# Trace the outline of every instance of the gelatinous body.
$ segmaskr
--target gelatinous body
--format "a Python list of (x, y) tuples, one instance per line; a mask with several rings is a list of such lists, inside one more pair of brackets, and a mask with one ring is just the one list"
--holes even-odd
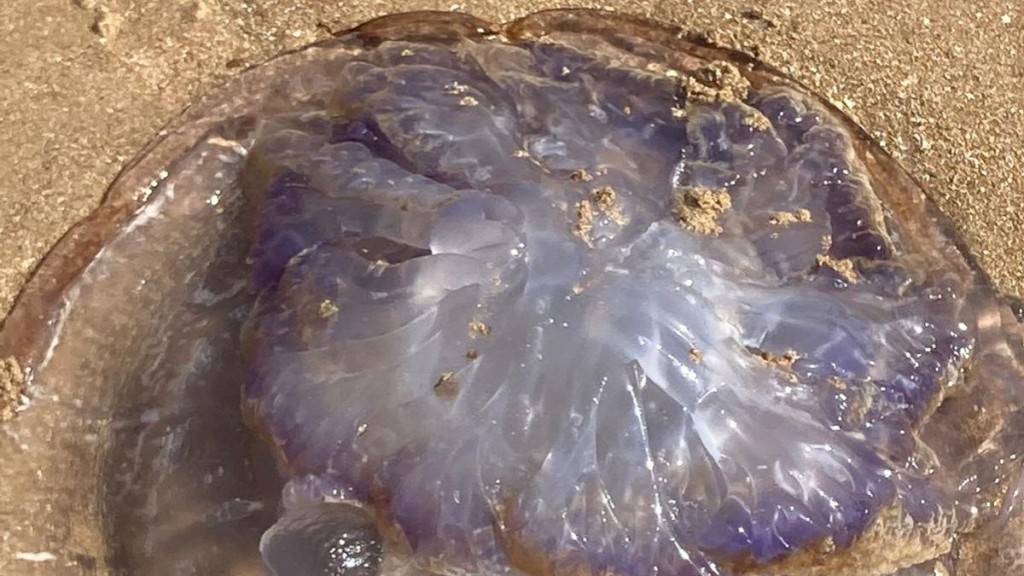
[[(424, 571), (445, 574), (880, 574), (1013, 569), (1021, 541), (1015, 509), (1024, 351), (1018, 320), (960, 248), (919, 187), (846, 118), (791, 81), (739, 55), (685, 41), (675, 31), (597, 12), (546, 12), (500, 27), (460, 15), (387, 17), (256, 69), (197, 106), (120, 182), (104, 211), (127, 210), (126, 193), (163, 168), (136, 213), (115, 230), (116, 217), (102, 216), (82, 228), (98, 239), (69, 239), (50, 260), (105, 246), (70, 288), (45, 284), (57, 268), (45, 266), (3, 334), (25, 335), (58, 293), (66, 296), (53, 331), (36, 331), (23, 353), (41, 381), (67, 379), (105, 343), (93, 333), (114, 292), (141, 353), (130, 359), (100, 361), (104, 376), (125, 382), (129, 401), (94, 400), (97, 412), (112, 404), (140, 427), (106, 435), (112, 502), (145, 501), (138, 510), (112, 506), (115, 538), (136, 527), (149, 535), (145, 543), (115, 546), (114, 562), (131, 571), (158, 553), (173, 559), (165, 573), (240, 569), (255, 560), (255, 545), (179, 546), (184, 528), (220, 543), (265, 529), (277, 486), (261, 476), (233, 405), (272, 447), (287, 483), (280, 522), (264, 537), (263, 553), (274, 570), (328, 541), (325, 574)], [(213, 512), (181, 517), (168, 503), (183, 499), (208, 504)], [(207, 487), (180, 488), (203, 469)], [(217, 425), (237, 436), (218, 443)]]

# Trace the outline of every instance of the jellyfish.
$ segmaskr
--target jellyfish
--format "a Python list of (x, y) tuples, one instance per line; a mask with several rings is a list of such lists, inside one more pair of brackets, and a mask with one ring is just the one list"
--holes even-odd
[[(599, 11), (559, 9), (496, 25), (459, 13), (415, 13), (384, 17), (251, 69), (194, 105), (117, 178), (103, 204), (56, 246), (26, 286), (0, 335), (7, 381), (27, 381), (31, 403), (4, 427), (19, 442), (0, 445), (2, 459), (26, 444), (46, 470), (68, 470), (38, 531), (68, 549), (88, 548), (115, 572), (131, 574), (531, 575), (818, 576), (1010, 573), (1022, 564), (1020, 501), (1024, 332), (1011, 301), (998, 293), (919, 185), (848, 117), (792, 79), (747, 56), (707, 44), (659, 24)], [(102, 542), (82, 543), (59, 516), (70, 510), (101, 528)]]

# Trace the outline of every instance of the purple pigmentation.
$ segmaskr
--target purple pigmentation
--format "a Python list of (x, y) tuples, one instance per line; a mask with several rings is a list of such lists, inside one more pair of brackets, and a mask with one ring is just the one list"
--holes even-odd
[[(118, 410), (124, 420), (157, 419), (135, 453), (122, 450), (138, 432), (112, 432), (105, 458), (115, 486), (113, 525), (150, 534), (146, 545), (113, 544), (114, 556), (130, 573), (156, 552), (179, 560), (160, 574), (228, 572), (256, 555), (252, 534), (268, 526), (278, 484), (257, 477), (239, 415), (225, 416), (223, 437), (207, 419), (240, 402), (246, 423), (269, 443), (286, 482), (277, 524), (262, 537), (265, 562), (275, 574), (688, 575), (818, 575), (1012, 573), (1023, 537), (1016, 512), (1024, 369), (1023, 328), (916, 184), (851, 121), (793, 81), (741, 55), (686, 40), (675, 30), (599, 12), (555, 11), (496, 26), (463, 15), (400, 15), (379, 20), (251, 71), (189, 112), (114, 189), (129, 190), (163, 167), (134, 216), (105, 216), (106, 246), (75, 281), (59, 328), (36, 338), (37, 382), (74, 373), (62, 358), (101, 345), (74, 312), (121, 294), (128, 310), (152, 310), (160, 328), (136, 329), (142, 364), (102, 372), (149, 391)], [(166, 453), (168, 431), (210, 452), (201, 469), (222, 471), (209, 486), (186, 491), (228, 523), (222, 528), (208, 515), (175, 524), (167, 507), (184, 493), (173, 473), (146, 468), (159, 457), (187, 461), (201, 450)], [(181, 284), (133, 305), (130, 277), (154, 277)], [(171, 543), (186, 525), (223, 545), (191, 554)], [(204, 407), (200, 383), (223, 390)], [(99, 248), (81, 240), (57, 250)], [(127, 511), (118, 498), (150, 504)], [(223, 463), (238, 458), (249, 472)]]

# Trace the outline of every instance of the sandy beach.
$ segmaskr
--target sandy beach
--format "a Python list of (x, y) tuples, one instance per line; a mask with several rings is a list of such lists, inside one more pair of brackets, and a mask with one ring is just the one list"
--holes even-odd
[(734, 0), (608, 0), (604, 2), (512, 1), (368, 1), (269, 0), (240, 2), (221, 0), (14, 0), (0, 5), (0, 156), (0, 313), (6, 313), (21, 285), (50, 246), (75, 222), (96, 206), (113, 177), (158, 130), (197, 97), (248, 66), (376, 16), (405, 9), (463, 10), (499, 22), (537, 9), (570, 6), (604, 7), (674, 23), (755, 54), (813, 87), (860, 121), (918, 178), (956, 224), (984, 266), (1006, 293), (1024, 295), (1024, 106), (1024, 9), (1010, 0), (892, 2), (885, 0), (738, 1)]
[[(22, 285), (45, 254), (67, 229), (97, 206), (114, 177), (159, 130), (198, 97), (251, 66), (377, 16), (411, 9), (458, 10), (500, 23), (540, 9), (560, 7), (605, 8), (681, 26), (720, 44), (746, 51), (806, 83), (857, 120), (918, 179), (952, 221), (980, 263), (1004, 293), (1024, 297), (1024, 51), (1024, 5), (1018, 0), (978, 0), (968, 3), (950, 0), (611, 0), (596, 2), (525, 0), (430, 1), (373, 0), (7, 0), (0, 3), (0, 167), (0, 320), (8, 312)], [(15, 562), (29, 574), (93, 574), (84, 567), (67, 572), (30, 559)], [(0, 527), (0, 573), (7, 560)], [(15, 518), (15, 522), (30, 526), (31, 518)]]

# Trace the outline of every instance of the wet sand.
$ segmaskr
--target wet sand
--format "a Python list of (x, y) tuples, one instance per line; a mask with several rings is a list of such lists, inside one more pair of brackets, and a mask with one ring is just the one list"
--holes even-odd
[(749, 0), (607, 0), (603, 2), (499, 1), (443, 2), (387, 0), (346, 1), (300, 0), (6, 0), (0, 6), (0, 190), (0, 318), (39, 259), (70, 225), (96, 207), (112, 178), (158, 130), (198, 96), (249, 66), (381, 14), (414, 8), (465, 11), (499, 22), (539, 9), (565, 6), (604, 7), (673, 23), (754, 54), (816, 89), (858, 120), (919, 179), (953, 221), (1003, 291), (1024, 296), (1024, 26), (1024, 8), (1015, 0), (979, 0), (969, 4), (947, 0), (817, 0), (784, 2)]
[(250, 65), (378, 15), (403, 9), (461, 9), (495, 21), (509, 19), (536, 9), (563, 6), (607, 7), (678, 24), (754, 53), (810, 85), (852, 114), (917, 176), (954, 222), (1002, 290), (1024, 296), (1024, 9), (1014, 0), (980, 0), (976, 2), (861, 0), (758, 1), (752, 0), (606, 0), (600, 3), (527, 0), (430, 1), (370, 0), (360, 2), (299, 0), (11, 0), (0, 5), (0, 158), (0, 315), (4, 314), (39, 259), (70, 225), (96, 206), (112, 178), (157, 131), (195, 98)]

